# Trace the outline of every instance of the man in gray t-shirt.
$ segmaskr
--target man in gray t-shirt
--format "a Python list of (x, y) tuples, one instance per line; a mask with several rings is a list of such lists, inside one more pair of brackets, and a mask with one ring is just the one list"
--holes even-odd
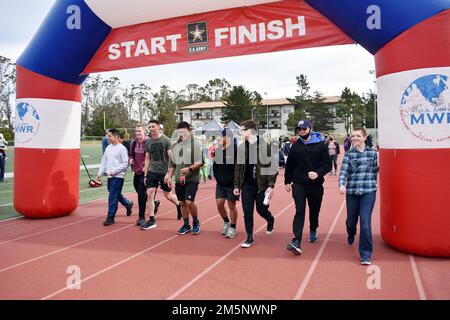
[(144, 182), (147, 188), (148, 199), (147, 204), (150, 215), (149, 221), (142, 226), (141, 229), (148, 230), (156, 227), (155, 214), (155, 203), (154, 199), (156, 194), (157, 189), (160, 185), (166, 199), (170, 201), (176, 205), (178, 214), (178, 219), (181, 219), (181, 210), (180, 203), (170, 187), (164, 182), (164, 178), (168, 170), (172, 147), (172, 143), (171, 140), (160, 132), (160, 123), (156, 120), (151, 120), (148, 125), (150, 137), (146, 144), (146, 155), (145, 159), (144, 172), (146, 176)]
[(156, 173), (165, 175), (168, 171), (169, 159), (168, 151), (172, 150), (172, 141), (168, 137), (161, 134), (159, 138), (152, 138), (148, 140), (145, 147), (147, 152), (150, 156), (150, 160), (151, 160), (149, 165), (148, 172)]

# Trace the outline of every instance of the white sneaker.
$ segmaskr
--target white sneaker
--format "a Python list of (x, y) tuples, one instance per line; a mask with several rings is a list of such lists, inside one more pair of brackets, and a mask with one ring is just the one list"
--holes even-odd
[(247, 240), (241, 244), (241, 247), (244, 248), (249, 248), (253, 245), (255, 241), (254, 241), (253, 237), (249, 236), (251, 237), (247, 237)]
[(225, 222), (222, 229), (222, 235), (227, 235), (228, 231), (230, 227), (230, 223), (227, 223)]
[(230, 226), (226, 235), (227, 238), (231, 239), (235, 238), (238, 232), (237, 232), (236, 228), (231, 227)]

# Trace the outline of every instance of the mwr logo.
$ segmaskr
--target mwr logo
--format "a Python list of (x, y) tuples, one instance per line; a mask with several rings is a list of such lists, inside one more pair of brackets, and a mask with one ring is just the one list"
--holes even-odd
[(188, 49), (188, 53), (193, 53), (208, 52), (208, 36), (207, 21), (202, 22), (198, 22), (187, 24), (187, 29)]
[(40, 123), (40, 119), (39, 115), (34, 107), (27, 103), (23, 102), (16, 105), (16, 117), (15, 134), (15, 138), (16, 142), (22, 143), (26, 143), (32, 140), (36, 136), (39, 131)]
[(429, 142), (441, 142), (446, 140), (450, 140), (450, 94), (448, 86), (448, 77), (440, 74), (433, 74), (420, 77), (410, 84), (405, 91), (401, 99), (400, 112), (402, 124), (413, 136), (422, 141)]

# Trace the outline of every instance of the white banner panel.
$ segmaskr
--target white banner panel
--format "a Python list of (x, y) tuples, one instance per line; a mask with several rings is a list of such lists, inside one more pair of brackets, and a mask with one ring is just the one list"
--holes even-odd
[(381, 148), (394, 149), (425, 149), (450, 148), (450, 92), (449, 88), (450, 78), (450, 67), (443, 68), (430, 68), (413, 70), (386, 75), (378, 78), (379, 142)]
[(77, 102), (47, 99), (25, 99), (16, 99), (15, 134), (15, 148), (22, 148), (51, 149), (80, 149), (81, 114), (81, 104)]
[(113, 28), (117, 28), (152, 21), (156, 21), (176, 17), (189, 15), (211, 11), (244, 6), (249, 6), (272, 2), (276, 2), (281, 0), (199, 0), (191, 1), (169, 0), (126, 0), (84, 0), (87, 4), (96, 15), (106, 23)]

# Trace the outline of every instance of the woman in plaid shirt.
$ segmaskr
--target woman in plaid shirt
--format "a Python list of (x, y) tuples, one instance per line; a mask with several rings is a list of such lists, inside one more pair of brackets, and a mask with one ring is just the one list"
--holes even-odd
[(359, 251), (362, 265), (370, 265), (373, 248), (372, 241), (371, 218), (376, 199), (378, 166), (377, 151), (364, 145), (368, 135), (364, 128), (354, 128), (351, 138), (353, 146), (345, 155), (343, 161), (339, 178), (339, 185), (341, 194), (346, 194), (347, 210), (347, 218), (346, 222), (348, 237), (348, 244), (353, 245), (357, 229), (358, 217), (360, 215), (360, 232)]

